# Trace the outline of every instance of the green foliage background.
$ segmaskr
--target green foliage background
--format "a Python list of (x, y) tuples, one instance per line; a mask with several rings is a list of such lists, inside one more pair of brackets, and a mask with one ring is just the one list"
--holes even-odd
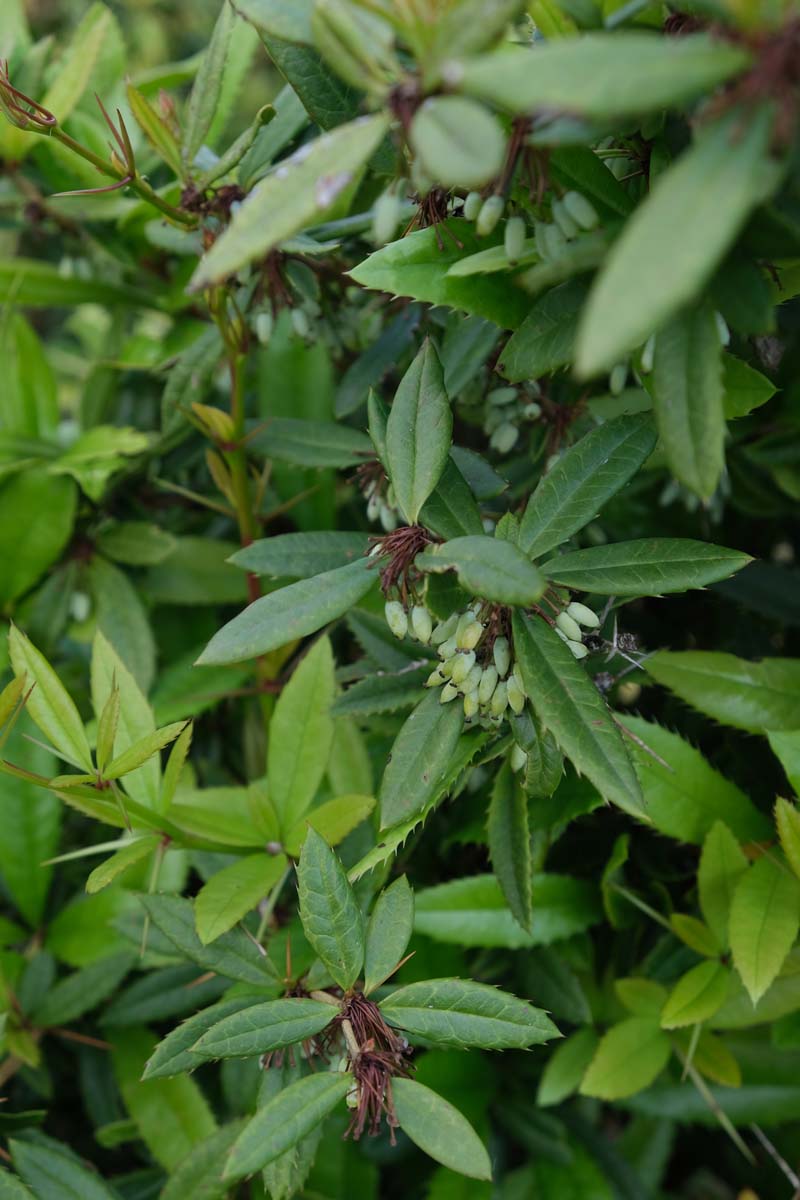
[(786, 1200), (799, 1191), (800, 1068), (800, 655), (798, 325), (800, 282), (800, 15), (790, 3), (706, 0), (680, 9), (633, 0), (206, 0), (202, 2), (5, 0), (0, 19), (0, 362), (0, 1095), (0, 1200), (192, 1200), (377, 1197), (621, 1200)]

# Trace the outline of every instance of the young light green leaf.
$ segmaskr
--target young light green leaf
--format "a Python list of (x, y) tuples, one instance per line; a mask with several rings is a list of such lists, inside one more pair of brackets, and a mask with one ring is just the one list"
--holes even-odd
[(166, 766), (164, 770), (161, 793), (161, 811), (166, 814), (171, 806), (188, 756), (193, 734), (193, 723), (188, 722), (175, 742), (167, 760)]
[(346, 1073), (332, 1072), (321, 1072), (304, 1077), (281, 1091), (257, 1112), (234, 1144), (224, 1175), (228, 1181), (244, 1177), (259, 1170), (288, 1150), (320, 1124), (353, 1086), (352, 1076)]
[(175, 1076), (194, 1069), (207, 1060), (201, 1055), (194, 1052), (193, 1047), (206, 1032), (225, 1018), (246, 1008), (259, 1006), (263, 1001), (257, 994), (227, 999), (202, 1010), (176, 1026), (156, 1047), (147, 1061), (142, 1075), (143, 1079)]
[(634, 1016), (659, 1017), (667, 997), (667, 989), (655, 981), (640, 977), (629, 977), (614, 980), (614, 990), (623, 1006)]
[(416, 556), (415, 564), (423, 571), (441, 573), (454, 569), (462, 586), (472, 594), (507, 605), (529, 606), (541, 597), (546, 585), (541, 573), (517, 547), (510, 542), (485, 535), (455, 538), (442, 544), (433, 545)]
[(507, 760), (495, 778), (488, 814), (488, 844), (493, 869), (510, 909), (523, 929), (530, 933), (532, 917), (532, 864), (527, 796), (518, 782)]
[(256, 601), (221, 629), (212, 639), (198, 660), (197, 665), (222, 664), (245, 661), (269, 652), (297, 639), (314, 633), (328, 623), (340, 617), (365, 596), (375, 583), (377, 575), (365, 559), (296, 583), (269, 594)]
[(16, 676), (26, 678), (26, 689), (32, 689), (26, 707), (29, 714), (52, 745), (64, 759), (88, 772), (93, 773), (92, 757), (85, 731), (76, 706), (46, 659), (17, 627), (12, 625), (8, 635), (8, 644), (11, 663)]
[(29, 1190), (16, 1175), (14, 1175), (4, 1168), (0, 1168), (0, 1200), (36, 1200), (34, 1193)]
[(104, 777), (110, 780), (126, 776), (144, 764), (177, 738), (186, 729), (186, 722), (182, 721), (164, 727), (149, 734), (135, 742), (110, 762), (105, 770)]
[(519, 546), (526, 555), (535, 558), (558, 546), (595, 517), (605, 503), (627, 483), (654, 449), (657, 440), (650, 415), (625, 416), (608, 422), (583, 437), (557, 461), (542, 479), (529, 501), (522, 519)]
[(748, 862), (737, 840), (722, 819), (715, 821), (704, 840), (698, 872), (698, 886), (701, 912), (723, 950), (729, 947), (729, 923), (732, 900), (738, 883), (748, 869)]
[(336, 846), (354, 829), (371, 814), (375, 807), (375, 797), (354, 793), (338, 796), (310, 811), (291, 828), (285, 838), (285, 846), (287, 853), (294, 857), (299, 855), (309, 827), (314, 829), (323, 836), (328, 845)]
[(206, 1031), (192, 1047), (192, 1052), (206, 1059), (250, 1057), (292, 1045), (310, 1038), (323, 1030), (337, 1016), (337, 1007), (311, 999), (291, 997), (255, 1005), (224, 1017)]
[(648, 1017), (630, 1017), (611, 1027), (602, 1038), (584, 1076), (579, 1090), (581, 1094), (609, 1101), (621, 1099), (648, 1087), (661, 1072), (670, 1055), (670, 1039), (659, 1027), (656, 1019)]
[(399, 1125), (412, 1141), (434, 1160), (459, 1173), (480, 1180), (490, 1180), (492, 1175), (490, 1159), (483, 1144), (466, 1118), (455, 1108), (434, 1091), (411, 1079), (397, 1078), (392, 1081), (392, 1096)]
[(349, 564), (365, 555), (369, 548), (368, 536), (361, 533), (330, 530), (319, 532), (302, 532), (278, 535), (256, 541), (233, 555), (230, 561), (241, 568), (263, 576), (305, 579)]
[(558, 1045), (548, 1061), (540, 1081), (536, 1098), (537, 1105), (544, 1107), (557, 1104), (577, 1090), (589, 1064), (596, 1051), (599, 1039), (595, 1030), (587, 1026), (570, 1035), (565, 1041)]
[(507, 148), (505, 134), (496, 117), (481, 105), (467, 98), (455, 95), (435, 95), (428, 98), (417, 110), (411, 123), (409, 134), (410, 143), (419, 161), (430, 178), (444, 187), (480, 188), (500, 173)]
[[(93, 708), (98, 721), (113, 690), (117, 687), (120, 697), (120, 712), (114, 746), (115, 754), (122, 755), (137, 743), (155, 733), (156, 725), (152, 709), (138, 684), (107, 637), (98, 629), (93, 642), (91, 666), (91, 688)], [(160, 761), (157, 755), (153, 755), (134, 771), (127, 775), (124, 789), (139, 803), (158, 812), (161, 804), (160, 785), (161, 776)]]
[(457, 703), (441, 704), (437, 689), (431, 689), (406, 720), (395, 741), (385, 769), (379, 792), (382, 829), (394, 826), (422, 811), (446, 780), (447, 769), (458, 743), (463, 726), (463, 706)]
[(780, 169), (769, 157), (773, 113), (764, 105), (747, 114), (737, 109), (706, 128), (692, 147), (669, 169), (658, 177), (647, 199), (638, 206), (597, 277), (584, 312), (577, 340), (577, 368), (583, 377), (610, 368), (699, 293), (754, 207), (767, 197), (780, 179)]
[(572, 551), (555, 557), (542, 564), (542, 571), (549, 580), (575, 590), (604, 595), (633, 596), (660, 595), (702, 587), (729, 577), (752, 561), (750, 555), (704, 542), (679, 538), (648, 538)]
[(492, 1049), (524, 1048), (559, 1036), (557, 1029), (541, 1009), (535, 1008), (526, 1001), (487, 985), (459, 979), (433, 979), (410, 984), (392, 993), (380, 1005), (381, 1011), (388, 1023), (441, 1046)]
[(126, 871), (153, 853), (161, 841), (159, 835), (147, 835), (133, 840), (112, 855), (92, 871), (86, 880), (86, 892), (93, 895), (106, 887)]
[(333, 738), (333, 721), (329, 713), (334, 695), (334, 664), (330, 640), (324, 636), (318, 640), (294, 672), (287, 686), (283, 689), (270, 722), (267, 765), (269, 797), (284, 836), (300, 821), (310, 806), (325, 773)]
[(264, 899), (286, 870), (287, 860), (283, 854), (271, 855), (265, 853), (244, 857), (215, 873), (201, 889), (195, 899), (195, 918), (198, 937), (204, 945), (208, 945), (230, 930)]
[(398, 387), (388, 418), (386, 432), (387, 467), (399, 505), (410, 525), (416, 523), (420, 510), (439, 481), (449, 454), (452, 434), (452, 412), (444, 386), (442, 367), (437, 352), (431, 340), (427, 338)]
[(183, 130), (181, 156), (185, 167), (191, 168), (210, 130), (220, 96), (231, 36), (236, 19), (235, 9), (224, 0), (190, 93)]
[(710, 1019), (723, 1005), (727, 997), (731, 977), (729, 969), (718, 961), (708, 960), (692, 968), (679, 979), (671, 991), (661, 1014), (661, 1026), (665, 1029), (673, 1029), (699, 1023)]
[(724, 467), (725, 418), (723, 408), (722, 371), (722, 348), (714, 312), (707, 304), (679, 313), (656, 337), (652, 382), (653, 404), (657, 425), (668, 464), (673, 473), (690, 491), (707, 500), (715, 491)]
[(545, 728), (550, 730), (564, 753), (606, 798), (635, 815), (646, 816), (638, 780), (628, 754), (603, 698), (569, 649), (544, 621), (515, 612), (513, 619), (514, 645), (525, 688), (535, 712)]
[(775, 393), (777, 389), (770, 379), (747, 363), (727, 352), (723, 356), (723, 405), (725, 418), (730, 421), (747, 415), (767, 402)]
[(212, 947), (205, 947), (198, 938), (195, 928), (194, 910), (191, 901), (180, 897), (161, 895), (142, 896), (138, 898), (153, 923), (175, 947), (181, 955), (205, 969), (245, 983), (260, 985), (273, 982), (276, 974), (271, 962), (242, 930), (232, 930), (218, 938)]
[(621, 718), (623, 724), (659, 758), (649, 754), (637, 743), (631, 743), (631, 754), (646, 801), (646, 818), (664, 835), (700, 845), (717, 820), (723, 820), (741, 841), (761, 840), (770, 836), (770, 822), (736, 785), (717, 772), (697, 749), (676, 734), (642, 718), (625, 716)]
[(718, 958), (722, 950), (722, 946), (711, 929), (704, 922), (689, 914), (681, 913), (671, 913), (669, 919), (669, 924), (676, 936), (698, 954), (712, 958)]
[[(0, 552), (4, 565), (0, 582), (0, 604), (4, 607), (28, 591), (60, 557), (72, 533), (77, 499), (77, 490), (73, 481), (64, 477), (56, 477), (36, 468), (29, 468), (4, 480), (0, 492)], [(28, 522), (19, 520), (19, 513), (28, 513), (33, 519)], [(47, 520), (38, 519), (47, 513)]]
[(782, 849), (795, 875), (800, 879), (800, 813), (795, 806), (780, 796), (775, 803), (775, 818)]
[(537, 109), (562, 110), (602, 119), (638, 115), (651, 110), (681, 104), (715, 86), (748, 66), (749, 57), (745, 50), (723, 44), (703, 32), (672, 40), (646, 31), (627, 31), (583, 34), (579, 37), (549, 40), (530, 49), (508, 48), (465, 64), (452, 64), (448, 69), (448, 81), (470, 94), (496, 103), (512, 112), (527, 113)]
[(800, 928), (800, 884), (781, 864), (764, 855), (738, 881), (732, 900), (730, 918), (730, 943), (734, 963), (754, 1005), (761, 998), (778, 974)]
[(297, 869), (300, 916), (306, 936), (335, 981), (345, 990), (352, 987), (361, 971), (364, 959), (364, 923), (362, 914), (341, 863), (322, 837), (313, 829), (308, 830)]
[(389, 123), (383, 113), (360, 117), (305, 145), (257, 185), (242, 204), (228, 227), (201, 262), (191, 281), (192, 290), (198, 291), (220, 280), (268, 252), (291, 235), (323, 219), (345, 195), (351, 195), (364, 165), (383, 138)]
[(413, 930), (414, 910), (414, 896), (405, 876), (401, 876), (378, 896), (366, 927), (364, 977), (364, 994), (372, 992), (392, 974), (405, 952)]
[(679, 652), (659, 651), (648, 659), (645, 668), (652, 678), (675, 693), (684, 701), (722, 723), (752, 732), (790, 730), (797, 727), (797, 698), (800, 693), (800, 659), (770, 658), (757, 662), (750, 662), (724, 652), (683, 651)]
[(788, 780), (796, 795), (800, 796), (800, 729), (783, 732), (768, 731), (767, 735), (771, 749), (780, 761)]

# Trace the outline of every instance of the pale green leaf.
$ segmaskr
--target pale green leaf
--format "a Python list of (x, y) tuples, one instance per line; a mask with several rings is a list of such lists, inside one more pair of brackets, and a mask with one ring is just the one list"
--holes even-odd
[(352, 987), (361, 971), (364, 959), (364, 922), (362, 914), (341, 863), (322, 837), (313, 829), (308, 830), (297, 869), (300, 916), (306, 936), (336, 982), (345, 990)]
[(183, 128), (181, 155), (184, 165), (191, 167), (209, 132), (219, 102), (232, 32), (236, 21), (235, 9), (224, 0), (190, 92)]
[(270, 961), (242, 930), (234, 929), (224, 934), (211, 946), (203, 946), (196, 933), (193, 907), (190, 900), (174, 896), (149, 895), (138, 897), (150, 919), (182, 956), (206, 970), (246, 983), (262, 986), (271, 984), (275, 979), (275, 971)]
[(265, 898), (286, 870), (287, 860), (283, 854), (271, 855), (265, 853), (248, 856), (238, 860), (214, 874), (198, 893), (195, 899), (195, 918), (198, 937), (204, 945), (208, 945), (230, 930)]
[(449, 455), (453, 420), (449, 401), (445, 391), (442, 368), (437, 352), (430, 339), (426, 340), (401, 381), (390, 410), (386, 430), (386, 464), (400, 508), (410, 524), (415, 524), (421, 509), (440, 479)]
[(176, 739), (186, 729), (186, 722), (181, 721), (164, 727), (149, 734), (135, 742), (115, 758), (105, 767), (104, 778), (110, 780), (126, 776), (154, 757), (158, 756), (160, 751)]
[(676, 936), (698, 954), (712, 958), (718, 958), (723, 948), (722, 944), (708, 925), (690, 914), (672, 912), (669, 918), (669, 924)]
[(409, 140), (417, 159), (428, 176), (443, 187), (480, 188), (499, 174), (505, 157), (506, 143), (504, 132), (496, 117), (481, 105), (467, 98), (454, 95), (430, 96), (417, 110), (410, 125)]
[(708, 1020), (721, 1008), (727, 996), (730, 982), (730, 970), (718, 961), (708, 960), (692, 968), (681, 977), (672, 989), (661, 1013), (661, 1028), (674, 1029)]
[(17, 677), (26, 677), (26, 689), (32, 689), (26, 705), (27, 711), (51, 744), (64, 759), (90, 773), (93, 769), (92, 757), (85, 731), (76, 706), (46, 659), (16, 626), (12, 626), (8, 635), (8, 646), (12, 666)]
[(434, 1091), (413, 1080), (398, 1078), (392, 1081), (392, 1095), (396, 1114), (401, 1128), (416, 1145), (432, 1158), (460, 1174), (480, 1180), (490, 1180), (492, 1175), (491, 1163), (485, 1148), (467, 1119), (455, 1108)]
[(780, 796), (775, 803), (775, 818), (781, 846), (794, 874), (800, 878), (800, 813), (795, 806)]
[(268, 782), (270, 802), (278, 818), (280, 828), (285, 834), (297, 824), (309, 808), (324, 775), (333, 739), (333, 721), (329, 713), (334, 695), (334, 662), (329, 638), (323, 637), (315, 644), (294, 672), (287, 686), (283, 689), (270, 722), (268, 750)]
[(729, 925), (731, 905), (737, 884), (748, 868), (748, 862), (737, 840), (722, 819), (715, 821), (704, 839), (698, 872), (698, 886), (701, 912), (723, 949), (729, 946)]
[(368, 995), (393, 973), (405, 952), (413, 930), (414, 910), (414, 896), (405, 876), (401, 876), (378, 896), (367, 924), (365, 941), (364, 992)]
[[(54, 477), (37, 468), (31, 468), (14, 475), (0, 486), (0, 555), (4, 564), (0, 577), (0, 604), (2, 608), (28, 591), (60, 557), (72, 533), (77, 499), (77, 490), (73, 481), (63, 477)], [(20, 514), (25, 514), (27, 519), (20, 521)]]
[(86, 881), (86, 891), (90, 894), (95, 894), (113, 882), (116, 878), (154, 852), (162, 839), (156, 834), (136, 838), (116, 852), (97, 867), (93, 869)]
[(655, 681), (670, 689), (683, 700), (721, 723), (752, 732), (791, 730), (797, 727), (797, 703), (800, 692), (800, 660), (781, 658), (768, 658), (758, 662), (751, 662), (723, 652), (686, 651), (680, 652), (659, 651), (647, 659), (645, 670)]
[(549, 1059), (540, 1080), (536, 1098), (537, 1106), (544, 1107), (557, 1104), (576, 1091), (595, 1052), (598, 1044), (598, 1034), (590, 1027), (585, 1027), (572, 1034), (557, 1047)]
[(344, 566), (364, 556), (369, 548), (368, 536), (360, 532), (331, 531), (282, 534), (255, 541), (232, 556), (231, 562), (248, 571), (264, 576), (304, 579)]
[(644, 1017), (659, 1017), (667, 997), (667, 989), (656, 981), (640, 977), (628, 977), (614, 980), (614, 989), (620, 1002), (632, 1015)]
[(725, 419), (730, 420), (742, 417), (765, 404), (775, 393), (777, 389), (770, 379), (745, 362), (731, 354), (725, 353), (723, 357), (723, 404)]
[(662, 1071), (670, 1055), (670, 1042), (668, 1036), (660, 1029), (656, 1020), (649, 1017), (630, 1017), (611, 1027), (602, 1038), (579, 1088), (581, 1094), (605, 1100), (617, 1100), (631, 1095), (649, 1086)]
[(796, 795), (800, 795), (800, 729), (783, 732), (768, 731), (767, 735), (771, 749), (780, 761), (788, 780)]
[[(155, 719), (151, 707), (135, 679), (120, 657), (116, 649), (99, 629), (93, 641), (91, 668), (91, 692), (95, 716), (99, 719), (113, 689), (118, 688), (120, 699), (120, 713), (114, 747), (115, 755), (121, 755), (156, 731)], [(158, 812), (162, 811), (160, 790), (161, 770), (159, 758), (155, 755), (125, 778), (125, 790), (139, 803)]]
[(261, 32), (290, 42), (307, 43), (311, 42), (311, 15), (313, 8), (313, 0), (235, 0), (234, 8)]
[(732, 900), (730, 918), (730, 944), (734, 963), (754, 1005), (762, 997), (778, 974), (800, 928), (800, 884), (781, 864), (766, 856), (759, 859), (738, 881)]
[(314, 829), (323, 836), (328, 845), (336, 846), (354, 829), (371, 814), (375, 807), (376, 801), (372, 796), (353, 793), (335, 797), (309, 812), (290, 829), (285, 839), (285, 850), (293, 857), (299, 855), (309, 827)]

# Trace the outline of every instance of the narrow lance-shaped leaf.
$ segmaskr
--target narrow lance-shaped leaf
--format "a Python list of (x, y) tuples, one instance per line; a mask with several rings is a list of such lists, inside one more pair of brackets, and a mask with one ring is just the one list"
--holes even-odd
[(739, 879), (732, 901), (730, 920), (730, 939), (733, 961), (754, 1004), (758, 1001), (776, 977), (797, 935), (800, 924), (800, 884), (781, 864), (764, 855)]
[(314, 1129), (345, 1096), (353, 1085), (352, 1076), (345, 1073), (321, 1072), (306, 1077), (284, 1089), (257, 1112), (234, 1144), (224, 1175), (225, 1179), (229, 1181), (247, 1176), (264, 1167), (293, 1146)]
[(392, 1083), (392, 1095), (395, 1111), (401, 1128), (416, 1145), (436, 1161), (463, 1175), (481, 1180), (491, 1180), (491, 1164), (486, 1150), (475, 1131), (465, 1117), (440, 1095), (425, 1086), (410, 1079), (396, 1078)]
[(424, 571), (439, 573), (454, 569), (462, 586), (471, 593), (502, 604), (528, 606), (540, 598), (545, 589), (545, 582), (540, 572), (517, 547), (510, 542), (483, 535), (456, 538), (441, 545), (433, 545), (417, 556), (414, 564)]
[(771, 730), (789, 730), (797, 728), (797, 698), (800, 693), (800, 660), (781, 658), (768, 658), (758, 662), (751, 662), (723, 652), (686, 651), (675, 652), (660, 651), (648, 658), (645, 669), (651, 677), (694, 707), (722, 723), (752, 732), (765, 732)]
[(441, 705), (438, 689), (432, 689), (406, 720), (393, 745), (380, 787), (381, 823), (383, 829), (393, 826), (421, 812), (445, 782), (448, 766), (457, 746), (464, 722), (463, 707), (458, 701)]
[(364, 923), (361, 911), (340, 861), (321, 836), (314, 829), (309, 829), (297, 868), (300, 915), (306, 936), (336, 982), (345, 990), (353, 986), (362, 968), (364, 957)]
[(292, 997), (265, 1002), (225, 1016), (205, 1032), (192, 1047), (193, 1052), (206, 1059), (249, 1057), (292, 1045), (310, 1038), (323, 1030), (337, 1015), (337, 1008), (324, 1002), (303, 998)]
[(400, 383), (389, 413), (386, 430), (386, 445), (387, 467), (400, 508), (410, 524), (416, 523), (420, 510), (439, 481), (449, 454), (452, 431), (452, 410), (445, 390), (441, 361), (431, 341), (427, 339)]
[(770, 194), (780, 180), (780, 169), (769, 157), (773, 112), (765, 105), (748, 114), (738, 109), (704, 130), (694, 145), (671, 168), (658, 177), (649, 196), (638, 206), (597, 277), (584, 313), (577, 340), (577, 368), (584, 377), (609, 368), (643, 341), (684, 305), (690, 303), (701, 290), (752, 210)]
[(286, 834), (306, 813), (322, 780), (328, 760), (333, 738), (333, 722), (329, 712), (334, 696), (334, 664), (330, 640), (326, 637), (319, 639), (299, 665), (281, 694), (270, 722), (267, 765), (270, 802), (277, 816), (282, 833)]
[(605, 546), (597, 546), (570, 552), (555, 557), (542, 564), (542, 573), (554, 582), (572, 589), (602, 595), (631, 596), (662, 595), (702, 587), (729, 577), (752, 561), (750, 556), (742, 552), (695, 540), (678, 538), (646, 538)]
[(731, 904), (738, 882), (748, 869), (748, 862), (737, 840), (722, 820), (716, 820), (704, 840), (698, 871), (698, 886), (701, 912), (723, 949), (729, 946), (729, 924)]
[(495, 777), (488, 814), (488, 841), (492, 867), (511, 910), (523, 929), (530, 933), (532, 917), (532, 864), (527, 796), (519, 784), (507, 761)]
[(237, 17), (233, 7), (224, 1), (190, 94), (182, 141), (181, 154), (184, 165), (191, 166), (210, 129), (220, 95), (231, 35)]
[(106, 768), (105, 779), (117, 779), (136, 769), (156, 755), (165, 747), (175, 740), (185, 730), (186, 722), (177, 722), (155, 731), (136, 742), (110, 762)]
[(52, 745), (65, 759), (88, 772), (93, 770), (92, 757), (84, 727), (74, 703), (49, 663), (24, 634), (13, 625), (8, 636), (9, 652), (15, 675), (26, 678), (26, 688), (33, 688), (27, 702), (27, 711)]
[(615, 418), (586, 435), (564, 454), (542, 479), (529, 501), (522, 519), (519, 541), (520, 550), (531, 557), (536, 558), (559, 545), (594, 518), (605, 503), (623, 487), (649, 456), (656, 444), (656, 435), (649, 414)]
[(289, 642), (313, 633), (329, 622), (337, 619), (359, 602), (375, 584), (377, 574), (365, 559), (272, 592), (253, 603), (218, 632), (197, 661), (197, 665), (210, 665), (246, 661), (285, 645)]
[(366, 929), (364, 976), (364, 993), (368, 994), (381, 984), (394, 970), (405, 952), (413, 930), (414, 902), (413, 893), (405, 876), (401, 876), (392, 885), (381, 892), (376, 901)]
[(225, 934), (211, 947), (204, 946), (197, 936), (192, 902), (180, 897), (160, 895), (139, 896), (139, 898), (152, 922), (185, 958), (207, 970), (250, 984), (262, 985), (274, 981), (276, 974), (270, 961), (242, 930), (232, 930)]
[(514, 647), (525, 687), (537, 716), (545, 727), (551, 731), (562, 749), (581, 773), (585, 774), (604, 796), (629, 812), (646, 816), (638, 781), (620, 734), (601, 695), (568, 648), (543, 620), (515, 613), (513, 619)]
[(473, 1046), (488, 1049), (522, 1048), (558, 1037), (558, 1031), (543, 1011), (510, 994), (477, 982), (455, 979), (435, 979), (413, 983), (396, 991), (380, 1004), (381, 1011), (388, 1022), (438, 1045), (457, 1047)]
[(155, 1048), (146, 1063), (142, 1078), (171, 1077), (194, 1069), (206, 1061), (202, 1055), (194, 1052), (193, 1048), (205, 1032), (217, 1024), (224, 1018), (249, 1007), (254, 1007), (262, 1003), (257, 993), (221, 1001), (195, 1014), (173, 1028)]

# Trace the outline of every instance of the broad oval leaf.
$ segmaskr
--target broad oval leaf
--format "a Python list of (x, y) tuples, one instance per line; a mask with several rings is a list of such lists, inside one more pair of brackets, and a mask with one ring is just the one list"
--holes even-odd
[(651, 418), (647, 413), (631, 417), (625, 416), (608, 422), (586, 435), (561, 457), (541, 480), (529, 501), (521, 522), (519, 545), (523, 553), (535, 558), (558, 546), (595, 517), (605, 503), (623, 487), (645, 461), (655, 447), (656, 437)]
[(727, 997), (731, 977), (729, 969), (718, 961), (709, 960), (692, 968), (678, 980), (668, 997), (661, 1014), (661, 1026), (665, 1029), (674, 1029), (708, 1020), (721, 1008)]
[(557, 1104), (577, 1090), (588, 1066), (595, 1054), (599, 1039), (594, 1029), (586, 1026), (572, 1034), (557, 1047), (548, 1061), (540, 1081), (536, 1098), (537, 1105), (542, 1107)]
[(334, 797), (310, 811), (290, 829), (285, 839), (285, 849), (293, 857), (299, 855), (309, 827), (313, 828), (324, 837), (325, 841), (331, 846), (336, 846), (354, 829), (371, 814), (375, 807), (376, 801), (373, 796), (354, 793)]
[(315, 632), (329, 622), (337, 619), (358, 602), (374, 585), (378, 575), (366, 560), (353, 563), (290, 585), (257, 600), (221, 629), (212, 639), (198, 660), (197, 665), (209, 665), (239, 662), (254, 658)]
[(405, 876), (401, 876), (378, 896), (368, 922), (366, 931), (364, 977), (364, 993), (368, 994), (381, 984), (393, 973), (405, 952), (413, 930), (414, 908), (414, 896)]
[(800, 928), (800, 883), (779, 863), (764, 855), (740, 878), (733, 896), (730, 918), (730, 943), (734, 963), (754, 1005), (761, 998), (778, 974)]
[(400, 1127), (415, 1144), (433, 1159), (461, 1174), (481, 1180), (491, 1180), (491, 1164), (485, 1148), (467, 1119), (455, 1108), (434, 1091), (413, 1080), (398, 1078), (392, 1081), (392, 1097), (396, 1114)]
[(451, 979), (433, 979), (410, 984), (394, 992), (380, 1004), (381, 1012), (389, 1023), (440, 1046), (498, 1049), (523, 1048), (550, 1040), (559, 1035), (555, 1026), (543, 1011), (534, 1007), (526, 1001), (487, 985), (467, 980)]
[(722, 723), (752, 732), (796, 729), (798, 721), (797, 697), (800, 693), (800, 659), (770, 658), (754, 663), (724, 652), (684, 651), (678, 652), (660, 651), (647, 659), (645, 670), (655, 681), (670, 689), (684, 701)]
[(258, 540), (234, 554), (229, 561), (242, 568), (261, 576), (306, 579), (349, 564), (365, 555), (369, 548), (368, 536), (363, 533), (339, 531), (286, 533)]
[(416, 522), (420, 511), (441, 477), (449, 455), (453, 423), (451, 407), (445, 390), (441, 363), (432, 342), (427, 339), (401, 381), (389, 413), (386, 430), (386, 464), (399, 505), (410, 525)]
[(483, 535), (456, 538), (439, 545), (433, 545), (418, 555), (414, 564), (424, 571), (439, 573), (455, 570), (462, 586), (471, 593), (501, 604), (528, 606), (536, 602), (545, 590), (545, 582), (540, 572), (517, 547), (510, 542)]
[(488, 846), (493, 869), (510, 909), (524, 930), (531, 932), (532, 910), (532, 863), (527, 796), (507, 761), (495, 777), (488, 813)]
[[(3, 608), (29, 590), (58, 559), (72, 534), (78, 493), (73, 480), (48, 474), (42, 470), (29, 468), (5, 480), (0, 488), (0, 553), (4, 565), (0, 582), (0, 604)], [(21, 513), (28, 514), (32, 520), (19, 520)]]
[(621, 737), (604, 700), (582, 666), (576, 661), (571, 652), (544, 620), (515, 613), (513, 618), (514, 648), (527, 694), (542, 725), (552, 733), (562, 750), (580, 772), (588, 777), (601, 794), (627, 811), (646, 818), (639, 782)]
[(782, 849), (795, 875), (800, 879), (800, 813), (795, 806), (780, 796), (775, 803), (775, 818)]
[(666, 1065), (671, 1049), (669, 1037), (659, 1027), (656, 1019), (648, 1017), (630, 1017), (611, 1027), (602, 1038), (584, 1076), (579, 1089), (581, 1094), (605, 1100), (617, 1100), (631, 1095), (649, 1086)]
[(229, 931), (264, 899), (282, 876), (287, 866), (287, 859), (283, 854), (271, 855), (265, 853), (243, 857), (213, 874), (196, 896), (194, 903), (197, 934), (203, 945), (208, 945)]
[(352, 1075), (336, 1072), (322, 1072), (307, 1076), (284, 1089), (257, 1112), (234, 1144), (224, 1175), (225, 1180), (232, 1181), (254, 1173), (273, 1161), (312, 1131), (345, 1096), (352, 1086)]
[(310, 828), (305, 840), (297, 869), (300, 916), (306, 936), (335, 981), (345, 990), (353, 986), (362, 968), (364, 957), (364, 923), (361, 911), (340, 861), (319, 833)]
[(502, 168), (506, 150), (506, 138), (497, 118), (481, 105), (465, 97), (453, 95), (436, 95), (428, 98), (418, 109), (411, 123), (409, 134), (410, 143), (429, 178), (445, 187), (479, 188), (495, 177)]
[(406, 720), (393, 745), (381, 783), (379, 795), (382, 828), (391, 827), (421, 812), (447, 781), (447, 770), (460, 738), (464, 720), (462, 704), (457, 703), (441, 704), (438, 689), (431, 689)]
[(291, 997), (262, 1003), (225, 1016), (203, 1033), (192, 1047), (192, 1052), (206, 1059), (239, 1058), (258, 1055), (303, 1041), (322, 1031), (337, 1016), (338, 1008), (323, 1002), (310, 999)]
[(572, 589), (601, 595), (640, 596), (660, 595), (702, 587), (729, 577), (752, 561), (750, 556), (742, 552), (691, 539), (675, 538), (646, 538), (605, 546), (597, 546), (566, 553), (544, 562), (541, 568), (545, 576), (554, 582)]

